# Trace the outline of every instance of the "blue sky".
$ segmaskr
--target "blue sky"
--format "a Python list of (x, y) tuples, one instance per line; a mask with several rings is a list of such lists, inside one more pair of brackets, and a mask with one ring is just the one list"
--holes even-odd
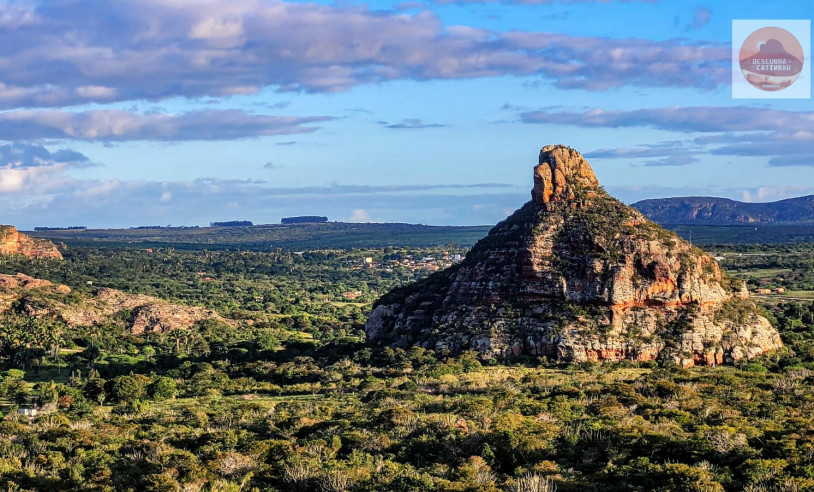
[(38, 2), (0, 0), (0, 221), (26, 229), (41, 226), (127, 227), (141, 225), (197, 225), (236, 219), (272, 224), (289, 215), (326, 215), (332, 220), (465, 225), (496, 223), (528, 200), (532, 171), (540, 146), (567, 143), (587, 156), (606, 189), (625, 202), (665, 196), (714, 195), (749, 201), (768, 201), (814, 193), (814, 106), (811, 100), (731, 99), (731, 27), (733, 19), (811, 19), (814, 7), (810, 1), (749, 2), (654, 0), (437, 0), (433, 2), (288, 2), (261, 0), (58, 0)]

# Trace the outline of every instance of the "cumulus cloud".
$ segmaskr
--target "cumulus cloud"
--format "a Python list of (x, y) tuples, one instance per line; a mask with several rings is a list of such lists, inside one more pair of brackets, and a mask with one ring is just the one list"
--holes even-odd
[(349, 221), (350, 222), (367, 223), (372, 222), (370, 214), (366, 210), (362, 209), (353, 209)]
[(696, 133), (703, 134), (677, 146), (662, 148), (655, 146), (644, 146), (634, 149), (601, 149), (587, 154), (593, 157), (611, 158), (618, 157), (647, 157), (670, 156), (684, 153), (738, 156), (776, 156), (768, 162), (774, 166), (791, 165), (802, 165), (811, 161), (810, 155), (814, 155), (814, 111), (795, 111), (741, 106), (731, 107), (707, 107), (684, 107), (654, 108), (625, 111), (606, 111), (598, 108), (582, 112), (554, 111), (529, 111), (520, 113), (520, 121), (532, 124), (563, 124), (584, 127), (614, 128), (625, 127), (645, 127), (691, 134)]
[(65, 182), (64, 172), (72, 168), (82, 168), (94, 165), (85, 155), (68, 149), (64, 149), (52, 152), (42, 146), (17, 143), (0, 146), (0, 192), (12, 194), (23, 192), (34, 192), (38, 194), (46, 193)]
[(585, 158), (619, 159), (630, 158), (637, 158), (660, 157), (667, 155), (687, 154), (686, 142), (679, 140), (648, 144), (644, 144), (638, 147), (604, 148), (585, 152)]
[(20, 110), (0, 113), (0, 140), (67, 139), (93, 141), (125, 141), (148, 140), (171, 141), (208, 140), (222, 140), (312, 132), (317, 128), (303, 125), (334, 119), (327, 116), (303, 117), (285, 117), (248, 113), (241, 110), (200, 110), (180, 114), (162, 113), (137, 113), (121, 110), (95, 110), (83, 112), (73, 112), (58, 110)]
[(34, 145), (19, 143), (13, 143), (0, 146), (0, 168), (13, 169), (54, 166), (87, 167), (93, 165), (88, 157), (78, 152), (67, 149), (63, 149), (53, 152), (40, 145)]
[(683, 132), (772, 131), (784, 134), (790, 137), (796, 136), (803, 140), (811, 139), (814, 135), (814, 111), (802, 112), (741, 106), (731, 107), (704, 106), (700, 107), (651, 108), (626, 111), (618, 110), (608, 111), (598, 108), (582, 112), (529, 111), (520, 114), (521, 121), (525, 123), (550, 124), (554, 123), (588, 127), (648, 127)]
[(34, 10), (34, 7), (32, 3), (0, 1), (0, 28), (9, 29), (17, 29), (21, 27), (37, 23), (39, 20)]
[(5, 77), (0, 89), (0, 108), (55, 107), (93, 102), (251, 94), (269, 86), (281, 91), (338, 92), (357, 85), (400, 79), (428, 80), (504, 76), (538, 76), (553, 81), (558, 87), (600, 90), (626, 85), (712, 88), (729, 82), (729, 46), (724, 43), (704, 43), (681, 40), (661, 41), (570, 36), (566, 34), (519, 31), (502, 32), (459, 26), (445, 26), (436, 15), (425, 10), (414, 14), (374, 11), (363, 6), (265, 1), (190, 0), (184, 3), (166, 0), (69, 0), (39, 3), (29, 14), (0, 13), (0, 21), (25, 27), (0, 31), (0, 68)]

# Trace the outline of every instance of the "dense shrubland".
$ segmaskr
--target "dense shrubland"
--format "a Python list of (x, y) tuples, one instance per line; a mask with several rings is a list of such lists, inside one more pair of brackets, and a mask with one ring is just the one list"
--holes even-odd
[[(352, 263), (370, 252), (307, 253), (301, 256), (281, 253), (205, 253), (73, 250), (64, 263), (8, 259), (0, 267), (68, 284), (82, 292), (103, 285), (211, 307), (239, 322), (232, 325), (208, 319), (191, 330), (135, 337), (126, 333), (121, 319), (93, 327), (69, 327), (56, 320), (29, 317), (12, 309), (0, 317), (0, 488), (11, 490), (69, 490), (536, 491), (540, 490), (783, 491), (814, 490), (814, 302), (777, 302), (765, 306), (788, 346), (779, 353), (733, 367), (681, 369), (659, 364), (554, 365), (540, 358), (485, 364), (470, 353), (452, 358), (418, 349), (372, 349), (363, 344), (361, 328), (368, 302), (384, 290), (414, 277), (413, 272), (353, 269)], [(358, 303), (343, 302), (341, 294), (350, 289), (364, 292)], [(30, 419), (17, 411), (35, 406), (41, 413)], [(202, 270), (214, 281), (198, 281)]]

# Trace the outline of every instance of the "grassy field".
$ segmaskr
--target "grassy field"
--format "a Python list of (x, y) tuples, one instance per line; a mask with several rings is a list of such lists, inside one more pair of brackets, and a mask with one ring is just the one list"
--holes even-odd
[(734, 272), (739, 276), (758, 279), (771, 278), (788, 274), (793, 271), (790, 269), (781, 269), (756, 269), (745, 271), (738, 271)]
[(814, 291), (805, 291), (801, 290), (797, 291), (792, 290), (790, 291), (786, 291), (784, 295), (787, 297), (802, 299), (814, 299)]

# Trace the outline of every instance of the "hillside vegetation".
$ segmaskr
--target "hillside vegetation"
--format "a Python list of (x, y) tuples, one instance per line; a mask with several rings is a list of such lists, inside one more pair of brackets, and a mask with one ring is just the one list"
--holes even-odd
[[(811, 490), (814, 481), (814, 303), (773, 301), (766, 304), (769, 319), (780, 329), (786, 348), (767, 357), (733, 366), (680, 369), (666, 362), (558, 364), (542, 356), (487, 363), (468, 352), (454, 358), (420, 349), (371, 349), (364, 344), (361, 330), (371, 302), (383, 292), (428, 273), (404, 268), (361, 268), (363, 260), (440, 255), (444, 251), (401, 248), (295, 254), (89, 248), (69, 250), (63, 261), (4, 256), (0, 273), (24, 273), (74, 287), (69, 295), (31, 289), (29, 299), (79, 304), (98, 287), (112, 287), (214, 309), (235, 324), (203, 320), (191, 329), (134, 336), (121, 316), (92, 327), (73, 326), (45, 317), (32, 317), (14, 305), (0, 317), (0, 488), (13, 490), (392, 491), (623, 491), (742, 491)], [(806, 250), (763, 248), (763, 262), (737, 264), (744, 274), (753, 268), (801, 270), (788, 281), (807, 282)], [(36, 407), (40, 413), (30, 419), (17, 410)], [(342, 295), (349, 290), (362, 292), (351, 302)], [(727, 249), (726, 256), (749, 250)]]

